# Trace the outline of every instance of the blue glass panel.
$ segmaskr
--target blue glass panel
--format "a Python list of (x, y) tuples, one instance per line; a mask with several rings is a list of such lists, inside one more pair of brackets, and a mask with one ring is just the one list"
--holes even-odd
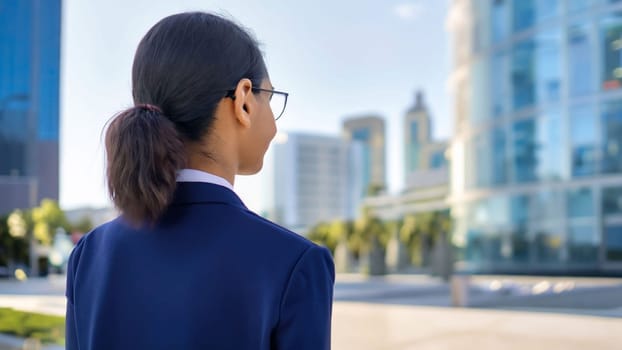
[(581, 189), (569, 191), (567, 197), (568, 218), (574, 218), (588, 218), (594, 216), (594, 201), (591, 189), (589, 188), (581, 188)]
[(559, 15), (560, 5), (560, 0), (512, 0), (513, 8), (513, 29), (515, 33), (529, 28), (542, 21), (553, 17)]
[(510, 30), (509, 23), (510, 23), (508, 14), (509, 6), (509, 1), (505, 0), (497, 0), (492, 2), (491, 17), (491, 21), (492, 37), (493, 43), (499, 42), (505, 39), (509, 34)]
[(518, 43), (514, 48), (512, 54), (512, 77), (513, 99), (513, 105), (514, 109), (520, 109), (520, 108), (532, 105), (535, 101), (536, 96), (534, 75), (535, 67), (535, 43), (531, 39)]
[(617, 173), (622, 172), (622, 102), (619, 101), (615, 102), (604, 104), (602, 111), (602, 137), (603, 141), (602, 150), (603, 157), (602, 162), (602, 172), (607, 173)]
[(600, 0), (567, 0), (567, 9), (570, 13), (582, 11), (587, 10), (596, 5), (597, 5)]
[(568, 243), (569, 249), (569, 263), (595, 263), (598, 259), (598, 252), (600, 244), (600, 236), (593, 224), (585, 223), (587, 224), (572, 224), (569, 229), (569, 239)]
[(604, 215), (622, 215), (622, 187), (605, 187), (602, 191), (602, 209)]
[(438, 151), (432, 153), (429, 160), (430, 168), (435, 169), (441, 168), (446, 166), (446, 161), (444, 153), (444, 151)]
[(352, 139), (355, 140), (365, 142), (369, 142), (370, 140), (370, 130), (367, 128), (363, 128), (361, 129), (357, 129), (353, 130), (352, 135)]
[(618, 225), (610, 225), (605, 228), (606, 250), (606, 257), (608, 261), (617, 262), (622, 262), (622, 226)]
[(591, 35), (592, 26), (590, 22), (586, 22), (570, 26), (568, 30), (568, 40), (569, 90), (571, 96), (575, 96), (590, 93), (596, 90), (595, 82), (596, 78), (595, 63), (593, 57), (593, 53), (596, 48), (595, 43)]
[(596, 174), (598, 165), (598, 149), (597, 114), (596, 116), (595, 105), (585, 105), (573, 106), (570, 110), (570, 139), (572, 158), (572, 177), (578, 177)]
[(622, 45), (619, 44), (622, 40), (622, 12), (616, 12), (602, 19), (600, 25), (601, 29), (602, 47), (602, 56), (604, 60), (602, 67), (602, 88), (605, 90), (619, 89), (622, 85)]
[(38, 136), (39, 140), (56, 141), (59, 137), (59, 81), (60, 59), (60, 29), (61, 6), (59, 0), (54, 0), (50, 1), (38, 1), (36, 13), (38, 25), (38, 30), (37, 41), (33, 44), (38, 46), (38, 55), (34, 63), (38, 66), (35, 78), (39, 90), (38, 93), (39, 100), (38, 113)]

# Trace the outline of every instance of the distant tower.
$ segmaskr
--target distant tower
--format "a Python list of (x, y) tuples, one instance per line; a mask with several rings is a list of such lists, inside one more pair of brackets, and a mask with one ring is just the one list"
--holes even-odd
[(423, 155), (423, 149), (425, 145), (431, 142), (431, 124), (430, 115), (424, 100), (424, 95), (422, 91), (416, 91), (414, 105), (408, 110), (404, 118), (404, 155), (405, 159), (404, 162), (405, 179), (414, 171), (426, 169), (428, 166), (428, 160)]
[(343, 133), (346, 140), (353, 142), (358, 142), (362, 147), (362, 162), (360, 172), (362, 176), (361, 196), (366, 196), (371, 185), (386, 188), (386, 158), (385, 123), (384, 119), (378, 116), (370, 115), (349, 118), (343, 122)]

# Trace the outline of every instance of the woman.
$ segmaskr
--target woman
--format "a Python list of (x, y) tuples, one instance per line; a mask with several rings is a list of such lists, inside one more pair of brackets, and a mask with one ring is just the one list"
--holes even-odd
[(282, 115), (287, 95), (274, 90), (256, 41), (238, 25), (216, 15), (195, 12), (173, 15), (158, 22), (140, 42), (134, 60), (132, 76), (134, 106), (116, 116), (106, 130), (107, 177), (110, 196), (122, 215), (85, 236), (77, 245), (70, 258), (67, 280), (67, 349), (330, 349), (330, 328), (334, 267), (328, 251), (248, 210), (233, 191), (235, 174), (254, 174), (262, 168), (264, 154), (276, 132), (275, 119)]

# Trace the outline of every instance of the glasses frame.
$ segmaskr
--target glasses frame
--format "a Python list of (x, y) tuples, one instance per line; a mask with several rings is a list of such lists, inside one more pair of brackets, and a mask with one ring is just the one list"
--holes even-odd
[[(287, 105), (289, 93), (272, 89), (265, 89), (256, 87), (252, 87), (253, 92), (254, 91), (267, 92), (271, 93), (270, 98), (269, 96), (269, 101), (271, 100), (274, 94), (278, 94), (284, 96), (285, 100), (283, 106), (283, 107), (279, 115), (275, 117), (275, 120), (279, 120), (283, 115)], [(227, 90), (227, 94), (224, 96), (235, 100), (235, 89), (230, 89), (232, 90)]]

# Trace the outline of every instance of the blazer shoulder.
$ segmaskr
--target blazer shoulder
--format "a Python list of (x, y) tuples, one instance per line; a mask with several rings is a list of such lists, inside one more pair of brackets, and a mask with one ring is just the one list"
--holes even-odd
[(275, 239), (279, 239), (287, 241), (291, 244), (296, 245), (305, 250), (312, 247), (319, 247), (319, 246), (303, 236), (292, 231), (257, 214), (249, 210), (246, 210), (244, 215), (261, 231), (272, 236)]

